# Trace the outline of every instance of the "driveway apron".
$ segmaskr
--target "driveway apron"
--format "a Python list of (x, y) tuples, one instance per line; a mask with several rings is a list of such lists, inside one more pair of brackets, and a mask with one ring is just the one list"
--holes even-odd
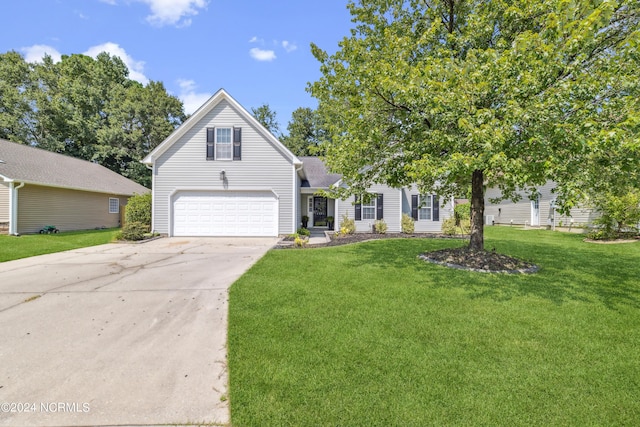
[(0, 263), (0, 426), (50, 426), (191, 424), (222, 425), (230, 423), (226, 357), (226, 339), (229, 286), (276, 243), (276, 238), (165, 238), (142, 244), (112, 244)]

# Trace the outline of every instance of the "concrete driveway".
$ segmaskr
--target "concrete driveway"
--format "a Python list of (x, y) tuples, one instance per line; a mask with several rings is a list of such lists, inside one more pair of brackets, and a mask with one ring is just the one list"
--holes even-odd
[(226, 357), (228, 287), (276, 243), (276, 238), (165, 238), (142, 244), (111, 244), (30, 258), (0, 264), (0, 425), (16, 426), (201, 424), (220, 425), (229, 423)]

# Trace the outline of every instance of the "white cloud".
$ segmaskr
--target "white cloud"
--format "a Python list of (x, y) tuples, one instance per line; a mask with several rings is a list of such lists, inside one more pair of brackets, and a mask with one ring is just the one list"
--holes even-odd
[(274, 51), (272, 50), (265, 50), (258, 48), (251, 48), (249, 52), (251, 57), (256, 60), (259, 61), (271, 61), (277, 58)]
[(297, 45), (286, 40), (282, 41), (282, 46), (285, 50), (287, 53), (292, 52), (296, 50), (297, 49)]
[(170, 25), (181, 27), (185, 27), (191, 25), (191, 16), (197, 15), (199, 11), (207, 6), (209, 0), (136, 0), (148, 5), (151, 10), (152, 14), (146, 18), (149, 23), (159, 26)]
[(52, 58), (54, 62), (59, 62), (61, 59), (61, 53), (54, 48), (50, 46), (46, 45), (33, 45), (33, 46), (21, 48), (21, 51), (25, 53), (25, 60), (30, 63), (41, 62), (46, 53)]
[(264, 42), (264, 40), (257, 37), (258, 36), (253, 36), (249, 41), (249, 43), (258, 43), (263, 44)]
[(129, 69), (129, 78), (146, 85), (149, 82), (148, 78), (143, 74), (145, 62), (134, 60), (131, 56), (127, 54), (125, 50), (116, 43), (108, 42), (100, 45), (90, 47), (84, 54), (95, 58), (100, 52), (106, 52), (113, 56), (119, 57)]
[(116, 0), (100, 0), (101, 2), (111, 5), (117, 5), (117, 4)]
[(177, 97), (183, 102), (185, 113), (192, 114), (209, 99), (211, 95), (207, 93), (197, 93), (196, 90), (197, 86), (193, 80), (179, 79), (178, 84), (180, 88), (180, 93)]

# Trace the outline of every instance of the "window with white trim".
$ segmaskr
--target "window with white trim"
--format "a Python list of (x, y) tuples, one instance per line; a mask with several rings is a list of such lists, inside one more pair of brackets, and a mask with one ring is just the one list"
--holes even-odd
[(232, 142), (233, 128), (215, 128), (215, 138), (216, 160), (232, 160), (233, 149)]
[(117, 198), (109, 198), (109, 212), (110, 214), (119, 213), (119, 199)]
[(419, 195), (418, 200), (419, 204), (418, 215), (419, 220), (432, 220), (432, 199), (430, 195)]
[(372, 196), (369, 201), (363, 201), (361, 205), (362, 212), (361, 214), (362, 220), (376, 220), (376, 197)]

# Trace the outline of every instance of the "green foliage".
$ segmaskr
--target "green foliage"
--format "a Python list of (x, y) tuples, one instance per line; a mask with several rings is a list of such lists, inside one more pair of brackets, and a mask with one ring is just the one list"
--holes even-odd
[(321, 144), (328, 139), (328, 134), (321, 115), (319, 115), (317, 111), (307, 107), (302, 107), (293, 111), (291, 120), (287, 126), (288, 134), (280, 138), (281, 142), (286, 146), (297, 156), (320, 156), (325, 154)]
[(374, 231), (377, 233), (382, 234), (386, 234), (387, 230), (387, 225), (383, 218), (380, 220), (376, 220), (374, 224)]
[(341, 225), (339, 233), (343, 235), (354, 234), (356, 230), (355, 219), (353, 219), (349, 218), (347, 214), (343, 214), (341, 222)]
[(306, 228), (302, 227), (297, 230), (297, 234), (301, 236), (310, 236), (311, 232)]
[(448, 235), (452, 236), (456, 235), (467, 234), (470, 229), (470, 219), (463, 219), (458, 222), (455, 216), (445, 219), (442, 223), (442, 233)]
[(595, 239), (614, 239), (625, 234), (637, 234), (640, 221), (640, 192), (629, 192), (621, 196), (618, 196), (610, 193), (602, 195), (595, 200), (595, 205), (601, 215), (593, 221), (597, 228), (589, 234), (589, 237)]
[(151, 227), (152, 197), (151, 192), (143, 194), (137, 194), (129, 198), (125, 210), (125, 223), (136, 222), (140, 223), (146, 226), (146, 232), (150, 231)]
[(176, 97), (168, 94), (162, 83), (153, 81), (144, 86), (129, 78), (127, 68), (120, 58), (104, 53), (99, 54), (95, 59), (85, 55), (65, 55), (56, 63), (47, 55), (41, 63), (27, 64), (23, 57), (15, 52), (0, 54), (0, 137), (98, 163), (146, 186), (151, 187), (151, 172), (139, 161), (186, 119), (181, 101)]
[(139, 222), (134, 221), (132, 222), (128, 222), (123, 226), (118, 238), (122, 240), (136, 241), (143, 240), (148, 232), (148, 226), (144, 224)]
[(304, 236), (296, 236), (294, 239), (294, 246), (299, 248), (306, 247), (306, 246), (308, 243), (308, 238), (307, 238)]
[(62, 232), (54, 234), (43, 234), (23, 235), (19, 237), (4, 235), (0, 235), (0, 262), (2, 262), (39, 255), (59, 252), (74, 249), (104, 244), (108, 243), (114, 240), (119, 232), (118, 229), (103, 229), (101, 230), (93, 230)]
[(458, 223), (462, 220), (470, 220), (471, 208), (470, 203), (462, 203), (457, 205), (456, 205), (454, 209), (454, 214), (456, 221), (456, 223)]
[(279, 129), (276, 112), (272, 110), (268, 104), (264, 104), (259, 107), (255, 108), (251, 108), (251, 112), (255, 119), (259, 121), (265, 128), (275, 136), (278, 133)]
[(415, 230), (415, 223), (413, 219), (410, 215), (409, 215), (405, 213), (402, 214), (401, 223), (401, 227), (402, 233), (409, 234), (413, 234)]
[[(494, 1), (489, 2), (373, 0), (348, 3), (355, 26), (332, 56), (313, 44), (312, 53), (320, 61), (322, 77), (310, 85), (310, 93), (319, 100), (319, 108), (332, 138), (326, 145), (328, 168), (342, 175), (345, 185), (333, 191), (338, 198), (362, 193), (375, 182), (398, 186), (417, 184), (421, 193), (435, 192), (444, 197), (467, 193), (474, 176), (477, 184), (471, 195), (472, 206), (478, 211), (484, 196), (482, 185), (502, 189), (502, 198), (517, 199), (516, 189), (530, 190), (552, 178), (558, 183), (558, 203), (563, 207), (575, 202), (600, 178), (599, 171), (605, 168), (617, 184), (625, 175), (640, 189), (640, 142), (637, 137), (640, 120), (640, 80), (638, 76), (640, 2), (629, 0), (589, 2), (567, 2), (563, 0)], [(482, 246), (482, 227), (474, 222), (471, 244)]]

